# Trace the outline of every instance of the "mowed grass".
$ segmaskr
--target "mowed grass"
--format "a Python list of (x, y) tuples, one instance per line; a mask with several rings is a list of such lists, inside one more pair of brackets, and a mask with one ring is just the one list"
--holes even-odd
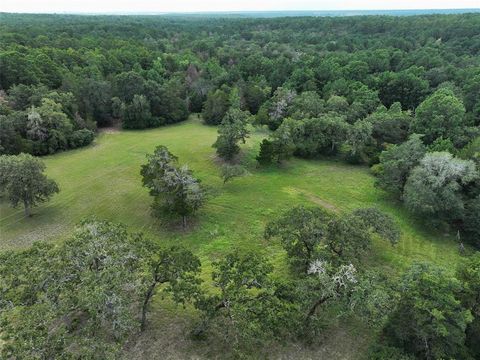
[[(403, 234), (400, 243), (394, 247), (380, 240), (375, 241), (371, 254), (366, 260), (371, 265), (392, 273), (400, 273), (414, 261), (431, 261), (453, 269), (459, 259), (458, 248), (453, 235), (430, 231), (417, 219), (374, 187), (374, 179), (367, 167), (350, 165), (334, 160), (311, 160), (293, 159), (278, 167), (258, 168), (254, 159), (265, 132), (255, 131), (242, 149), (241, 161), (248, 169), (250, 174), (223, 185), (219, 176), (220, 162), (211, 146), (217, 135), (216, 128), (203, 125), (198, 117), (192, 116), (188, 121), (180, 124), (144, 131), (124, 131), (100, 134), (92, 146), (43, 158), (49, 176), (57, 181), (61, 190), (51, 201), (35, 209), (33, 218), (25, 218), (22, 209), (12, 209), (4, 202), (0, 203), (0, 250), (23, 248), (38, 240), (61, 241), (68, 237), (74, 227), (82, 218), (93, 215), (99, 218), (124, 223), (131, 231), (141, 231), (156, 241), (166, 244), (181, 243), (202, 258), (203, 278), (208, 281), (212, 261), (233, 249), (252, 250), (266, 254), (275, 265), (278, 277), (288, 271), (283, 250), (277, 242), (262, 239), (266, 221), (297, 204), (322, 206), (332, 211), (340, 212), (362, 207), (375, 206), (391, 214), (401, 226)], [(178, 157), (181, 164), (187, 164), (207, 188), (209, 195), (207, 203), (190, 222), (189, 229), (183, 232), (179, 223), (155, 218), (150, 215), (151, 198), (141, 184), (140, 167), (146, 160), (145, 155), (161, 144), (165, 145)], [(173, 358), (212, 356), (207, 347), (185, 340), (185, 325), (192, 314), (169, 309), (161, 300), (156, 300), (152, 311), (149, 330), (140, 338), (138, 344), (127, 357), (134, 358), (161, 358), (164, 350)], [(333, 327), (320, 350), (300, 349), (294, 346), (287, 349), (277, 349), (278, 357), (305, 358), (355, 358), (370, 340), (362, 327), (351, 324)], [(350, 338), (351, 346), (345, 348), (343, 339)]]
[[(403, 236), (396, 248), (380, 241), (375, 244), (374, 253), (379, 265), (406, 266), (414, 260), (426, 260), (448, 265), (455, 263), (458, 257), (458, 250), (452, 236), (425, 230), (424, 226), (398, 204), (391, 201), (384, 193), (373, 186), (374, 180), (367, 167), (350, 165), (334, 160), (308, 160), (294, 159), (279, 167), (257, 168), (254, 158), (258, 150), (260, 141), (266, 134), (254, 132), (243, 149), (241, 162), (249, 169), (249, 175), (223, 185), (219, 175), (220, 164), (211, 145), (216, 139), (216, 128), (204, 125), (193, 115), (188, 122), (152, 130), (111, 132), (100, 134), (92, 146), (43, 158), (49, 176), (57, 181), (61, 190), (50, 202), (35, 208), (33, 217), (25, 219), (22, 208), (12, 209), (3, 200), (0, 205), (1, 249), (23, 248), (38, 240), (56, 241), (64, 239), (81, 219), (91, 215), (126, 224), (132, 231), (141, 231), (163, 243), (181, 243), (190, 248), (203, 258), (212, 259), (234, 248), (260, 250), (272, 253), (272, 260), (278, 259), (274, 255), (283, 253), (278, 245), (265, 242), (262, 237), (265, 223), (274, 216), (296, 204), (319, 205), (333, 211), (344, 211), (367, 206), (376, 206), (393, 215), (402, 228)], [(152, 217), (150, 213), (151, 198), (141, 184), (140, 167), (146, 160), (145, 155), (161, 144), (165, 145), (178, 157), (181, 164), (187, 164), (208, 189), (209, 197), (207, 204), (191, 221), (188, 231), (181, 231), (178, 225)]]

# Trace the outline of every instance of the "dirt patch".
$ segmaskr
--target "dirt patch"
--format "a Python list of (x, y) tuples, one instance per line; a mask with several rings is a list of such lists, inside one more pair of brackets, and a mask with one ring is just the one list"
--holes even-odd
[(305, 197), (312, 202), (330, 211), (335, 212), (339, 212), (340, 210), (338, 207), (331, 203), (321, 198), (314, 194), (304, 190), (292, 187), (288, 187), (283, 190), (293, 195), (299, 196), (303, 196)]
[(98, 131), (100, 133), (112, 134), (119, 133), (121, 129), (119, 128), (121, 127), (105, 127), (103, 128), (99, 128)]
[(324, 200), (313, 194), (309, 193), (304, 193), (309, 200), (331, 211), (335, 212), (339, 212), (339, 209), (334, 205)]

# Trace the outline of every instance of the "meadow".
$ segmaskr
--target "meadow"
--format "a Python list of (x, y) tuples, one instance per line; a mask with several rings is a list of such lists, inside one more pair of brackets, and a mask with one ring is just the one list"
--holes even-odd
[[(255, 159), (261, 139), (267, 134), (261, 130), (254, 130), (242, 150), (240, 161), (249, 171), (248, 175), (223, 184), (219, 175), (220, 163), (211, 146), (217, 135), (216, 128), (204, 125), (195, 114), (186, 122), (156, 129), (137, 131), (103, 131), (92, 145), (86, 148), (61, 153), (43, 158), (49, 176), (57, 181), (61, 190), (51, 201), (35, 209), (33, 218), (25, 218), (22, 208), (12, 209), (3, 201), (0, 206), (1, 250), (24, 248), (38, 240), (59, 241), (68, 237), (75, 225), (84, 217), (93, 215), (99, 218), (124, 223), (133, 231), (140, 231), (155, 240), (167, 244), (179, 243), (187, 246), (202, 259), (204, 278), (208, 279), (209, 263), (234, 248), (255, 250), (267, 254), (277, 269), (286, 269), (284, 254), (279, 244), (263, 240), (264, 224), (274, 216), (297, 204), (324, 207), (331, 211), (341, 212), (361, 207), (375, 206), (391, 214), (402, 228), (402, 238), (395, 248), (381, 240), (375, 241), (368, 263), (392, 273), (399, 273), (413, 262), (425, 260), (438, 263), (453, 269), (459, 258), (458, 246), (453, 235), (436, 232), (428, 229), (382, 191), (374, 188), (374, 179), (367, 167), (349, 165), (336, 159), (309, 160), (293, 159), (277, 167), (258, 168)], [(209, 198), (207, 203), (190, 222), (187, 231), (182, 231), (179, 221), (168, 219), (161, 221), (150, 214), (151, 198), (141, 184), (140, 167), (145, 161), (145, 154), (150, 153), (159, 144), (165, 145), (178, 157), (181, 164), (187, 164), (208, 190)], [(158, 306), (160, 299), (156, 304), (149, 331), (141, 336), (148, 340), (139, 341), (132, 351), (138, 354), (141, 347), (149, 359), (152, 354), (166, 354), (159, 351), (172, 336), (183, 332), (177, 328), (183, 323), (176, 310)], [(332, 347), (346, 358), (355, 358), (356, 349), (333, 344)], [(356, 331), (353, 324), (349, 332), (352, 339), (356, 338), (350, 331)], [(335, 341), (345, 335), (338, 334), (330, 341)], [(179, 353), (168, 353), (173, 359)], [(148, 347), (157, 349), (149, 353)], [(340, 328), (331, 331), (348, 331)], [(278, 276), (282, 276), (282, 270), (278, 270)], [(159, 336), (168, 332), (171, 336)], [(188, 343), (185, 348), (192, 349)]]

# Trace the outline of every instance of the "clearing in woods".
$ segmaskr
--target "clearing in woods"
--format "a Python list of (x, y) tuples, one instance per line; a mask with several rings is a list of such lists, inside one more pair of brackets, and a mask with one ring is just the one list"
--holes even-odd
[[(47, 167), (47, 174), (58, 182), (61, 190), (51, 201), (35, 209), (33, 217), (25, 219), (22, 208), (12, 209), (3, 200), (0, 205), (1, 250), (25, 247), (38, 240), (60, 241), (70, 234), (75, 224), (85, 217), (91, 215), (126, 224), (132, 231), (141, 231), (163, 243), (180, 243), (193, 250), (202, 259), (205, 279), (208, 279), (209, 263), (234, 248), (259, 250), (268, 254), (281, 276), (285, 263), (282, 249), (278, 243), (263, 240), (264, 225), (269, 219), (296, 204), (324, 207), (331, 211), (339, 212), (361, 207), (375, 206), (393, 215), (404, 233), (398, 245), (393, 247), (384, 242), (375, 242), (368, 263), (395, 272), (403, 270), (414, 261), (428, 260), (450, 267), (457, 262), (459, 256), (454, 237), (430, 231), (373, 185), (374, 180), (367, 167), (350, 165), (334, 160), (309, 160), (293, 159), (279, 167), (257, 168), (255, 158), (261, 140), (266, 133), (254, 132), (244, 146), (241, 161), (249, 170), (249, 175), (223, 185), (212, 145), (216, 137), (216, 128), (203, 125), (198, 117), (192, 116), (188, 121), (175, 125), (142, 131), (103, 131), (92, 146), (43, 158)], [(208, 189), (209, 198), (207, 203), (190, 222), (188, 231), (182, 231), (170, 222), (161, 222), (150, 215), (151, 198), (141, 184), (140, 167), (145, 161), (145, 154), (150, 153), (159, 144), (165, 145), (178, 157), (181, 164), (187, 164)], [(154, 348), (162, 345), (160, 336), (172, 326), (175, 310), (169, 312), (156, 305), (158, 316), (151, 315), (152, 324), (139, 343), (146, 341)], [(334, 349), (328, 354), (347, 358), (354, 357), (356, 346), (343, 349), (330, 344)], [(184, 340), (185, 356), (189, 351), (190, 341)], [(295, 357), (295, 349), (286, 352)], [(361, 337), (349, 333), (352, 339)], [(345, 331), (341, 328), (331, 331)]]

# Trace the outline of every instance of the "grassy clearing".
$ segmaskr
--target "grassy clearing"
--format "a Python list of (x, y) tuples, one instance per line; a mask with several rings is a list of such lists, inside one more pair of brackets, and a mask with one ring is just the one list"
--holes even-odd
[[(182, 243), (201, 257), (204, 263), (205, 278), (208, 278), (210, 261), (235, 248), (263, 251), (278, 265), (285, 263), (280, 245), (266, 242), (262, 236), (265, 223), (273, 216), (296, 204), (321, 205), (333, 211), (343, 211), (366, 206), (376, 206), (393, 215), (404, 231), (400, 243), (394, 248), (381, 241), (374, 243), (373, 255), (369, 260), (372, 265), (383, 267), (387, 271), (401, 271), (413, 261), (426, 260), (452, 267), (459, 259), (457, 246), (452, 236), (428, 231), (412, 216), (373, 186), (373, 178), (366, 167), (354, 166), (331, 160), (292, 160), (279, 168), (256, 169), (254, 158), (264, 133), (254, 133), (244, 147), (242, 162), (249, 168), (250, 174), (223, 185), (219, 175), (218, 161), (211, 146), (216, 137), (216, 129), (201, 124), (198, 118), (193, 117), (185, 123), (146, 131), (126, 131), (100, 134), (93, 146), (44, 158), (48, 175), (58, 182), (61, 190), (50, 202), (36, 209), (32, 218), (25, 218), (22, 209), (10, 209), (6, 203), (0, 203), (0, 249), (12, 249), (25, 247), (37, 240), (60, 241), (69, 235), (74, 225), (85, 216), (95, 215), (101, 218), (124, 223), (132, 230), (141, 231), (164, 243)], [(182, 164), (187, 164), (210, 190), (210, 198), (207, 204), (191, 222), (190, 229), (185, 232), (150, 216), (151, 198), (141, 184), (140, 167), (145, 161), (145, 154), (151, 152), (159, 144), (166, 145)], [(159, 308), (150, 329), (141, 339), (161, 348), (161, 334), (166, 332), (172, 323), (172, 317)], [(340, 350), (342, 358), (354, 358), (365, 336), (351, 335), (353, 346), (342, 349), (341, 345), (337, 348), (334, 343), (326, 345), (321, 349), (332, 348), (331, 356)], [(182, 353), (189, 358), (191, 349)], [(355, 327), (349, 325), (350, 331), (356, 332)], [(298, 358), (293, 347), (292, 357)], [(279, 276), (285, 267), (279, 266)], [(343, 332), (345, 328), (339, 327), (336, 331)], [(308, 353), (299, 358), (308, 358)], [(187, 341), (186, 348), (192, 345)]]

